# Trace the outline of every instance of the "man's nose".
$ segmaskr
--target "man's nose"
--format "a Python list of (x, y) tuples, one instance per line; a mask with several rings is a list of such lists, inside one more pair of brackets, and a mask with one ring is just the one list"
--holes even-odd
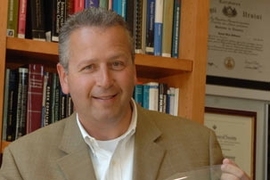
[(97, 82), (96, 82), (98, 86), (102, 87), (107, 89), (107, 88), (111, 87), (111, 86), (113, 83), (113, 75), (109, 68), (107, 66), (105, 67), (100, 67), (99, 72), (97, 75), (98, 76), (97, 78)]

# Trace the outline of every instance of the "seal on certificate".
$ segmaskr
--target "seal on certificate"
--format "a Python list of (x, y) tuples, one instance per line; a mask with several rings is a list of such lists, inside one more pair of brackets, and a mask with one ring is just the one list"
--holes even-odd
[(231, 57), (226, 57), (224, 60), (224, 65), (226, 69), (230, 70), (234, 69), (235, 65), (235, 60)]

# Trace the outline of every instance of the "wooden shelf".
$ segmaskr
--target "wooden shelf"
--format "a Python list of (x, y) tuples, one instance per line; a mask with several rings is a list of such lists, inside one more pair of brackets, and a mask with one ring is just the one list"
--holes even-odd
[[(11, 62), (14, 61), (28, 60), (29, 61), (33, 60), (36, 61), (37, 59), (41, 61), (45, 64), (54, 66), (58, 61), (58, 44), (53, 42), (46, 42), (27, 39), (23, 39), (7, 37), (7, 57)], [(135, 65), (136, 63), (138, 73), (140, 77), (147, 78), (156, 79), (178, 74), (185, 72), (192, 72), (193, 61), (189, 60), (172, 58), (161, 57), (157, 56), (141, 54), (136, 54), (135, 59)]]

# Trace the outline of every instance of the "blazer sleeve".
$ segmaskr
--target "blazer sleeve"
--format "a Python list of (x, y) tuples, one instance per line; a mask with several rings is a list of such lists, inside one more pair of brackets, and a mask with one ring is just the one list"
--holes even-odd
[(209, 144), (210, 161), (211, 165), (221, 164), (224, 157), (223, 156), (221, 148), (216, 136), (216, 134), (211, 130), (210, 129), (210, 134), (209, 138), (210, 138)]

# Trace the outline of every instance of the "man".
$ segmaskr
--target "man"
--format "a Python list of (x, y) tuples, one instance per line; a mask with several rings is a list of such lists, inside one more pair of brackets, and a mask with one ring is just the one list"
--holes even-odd
[[(71, 95), (76, 111), (72, 116), (23, 137), (9, 145), (5, 150), (0, 175), (0, 179), (49, 180), (47, 179), (58, 180), (66, 179), (75, 180), (95, 180), (161, 180), (166, 179), (178, 173), (201, 167), (222, 164), (222, 156), (220, 147), (213, 132), (207, 128), (192, 121), (156, 112), (146, 110), (136, 105), (132, 98), (133, 90), (136, 83), (136, 71), (134, 61), (134, 51), (132, 39), (124, 21), (119, 15), (110, 11), (91, 8), (71, 17), (62, 28), (59, 38), (59, 52), (60, 62), (57, 67), (63, 92)], [(223, 179), (236, 179), (249, 180), (244, 172), (226, 158), (221, 168), (223, 172)]]

